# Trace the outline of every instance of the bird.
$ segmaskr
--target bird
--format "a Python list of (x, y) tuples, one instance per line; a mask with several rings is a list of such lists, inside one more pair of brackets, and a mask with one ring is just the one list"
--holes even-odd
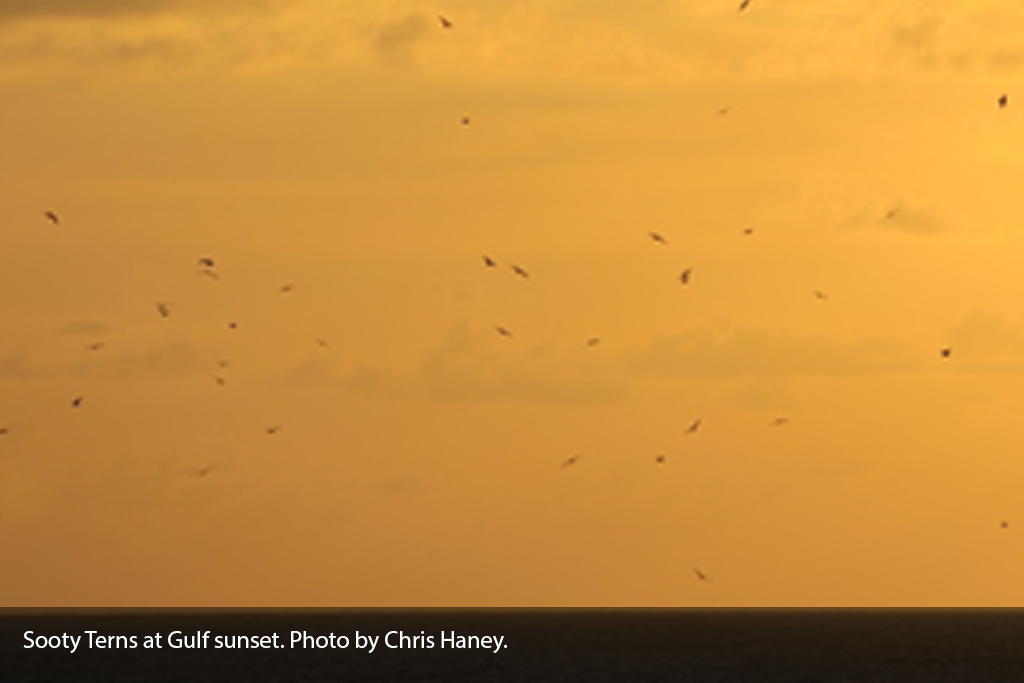
[(823, 291), (819, 290), (815, 290), (814, 295), (817, 299), (822, 301), (826, 301), (830, 298)]
[(883, 220), (894, 220), (898, 215), (899, 209), (895, 207), (889, 209), (883, 218)]
[(48, 210), (44, 212), (45, 218), (55, 225), (59, 225), (60, 221), (59, 216), (52, 210)]
[(717, 115), (720, 116), (724, 116), (724, 115), (728, 114), (732, 107), (728, 106), (724, 106), (726, 107), (722, 107), (717, 110)]
[(790, 422), (789, 418), (785, 417), (777, 417), (772, 421), (771, 426), (777, 427), (786, 425)]
[(224, 369), (228, 368), (230, 365), (230, 361), (226, 359), (217, 359), (215, 362), (218, 367)]
[(72, 408), (79, 408), (82, 404), (84, 397), (82, 396), (77, 396), (72, 400), (71, 405)]
[(1008, 521), (1004, 519), (1000, 521), (1000, 528), (1004, 530), (1008, 529), (1009, 525)]
[(705, 581), (703, 582), (710, 581), (706, 574), (704, 574), (699, 568), (695, 567), (693, 568), (696, 578), (700, 581)]
[(465, 115), (461, 117), (460, 121), (463, 126), (467, 126), (470, 125), (470, 117)]
[(443, 29), (451, 29), (453, 25), (451, 21), (442, 15), (438, 15), (438, 17), (440, 24)]
[(504, 337), (509, 338), (513, 336), (510, 330), (502, 326), (496, 326), (495, 329), (498, 334)]
[(228, 324), (228, 328), (234, 330), (238, 328), (238, 323), (231, 320)]
[(160, 316), (164, 318), (168, 317), (171, 312), (171, 304), (162, 302), (157, 302), (155, 305)]
[(951, 356), (952, 350), (951, 348), (947, 347), (940, 350), (940, 356), (943, 358), (948, 358)]
[(524, 269), (516, 264), (512, 264), (511, 267), (512, 271), (517, 275), (525, 279), (529, 279), (529, 273)]
[(752, 235), (754, 232), (754, 228), (750, 227), (748, 227), (743, 230), (743, 234), (746, 235)]
[(492, 258), (487, 255), (483, 255), (484, 265), (489, 268), (494, 268), (498, 264)]
[(277, 426), (268, 427), (265, 432), (269, 435), (274, 435), (278, 433), (281, 429), (281, 425), (275, 425)]
[(589, 339), (588, 338), (586, 346), (591, 347), (597, 346), (601, 342), (600, 338), (596, 337), (593, 337)]
[(666, 461), (666, 457), (664, 454), (660, 454), (656, 456), (655, 460), (657, 464), (664, 464)]
[(659, 233), (652, 231), (648, 233), (651, 239), (655, 242), (662, 244), (667, 244), (666, 238)]
[(739, 6), (738, 11), (739, 12), (741, 12), (748, 8), (752, 0), (742, 0), (742, 1)]
[(105, 342), (97, 342), (86, 346), (86, 350), (91, 351), (97, 351), (101, 349), (105, 346)]
[(322, 348), (326, 348), (328, 344), (327, 344), (326, 340), (325, 340), (321, 338), (315, 338), (315, 343)]
[(218, 386), (225, 386), (226, 382), (226, 378), (219, 376), (215, 376), (214, 379)]
[(291, 284), (287, 284), (280, 287), (279, 290), (282, 293), (289, 293), (293, 291), (295, 286)]
[(207, 276), (214, 280), (219, 281), (220, 277), (217, 272), (209, 268), (201, 268), (198, 272), (203, 275)]
[(1004, 93), (1000, 96), (998, 100), (998, 104), (1000, 108), (1005, 108), (1008, 104), (1008, 95)]
[(9, 434), (9, 429), (5, 427), (1, 427), (3, 428), (0, 428), (0, 436), (4, 436)]
[(215, 268), (215, 262), (213, 258), (209, 257), (200, 257), (198, 260), (198, 265), (202, 268)]
[(569, 467), (576, 464), (579, 460), (581, 456), (577, 455), (573, 455), (567, 459), (562, 463), (562, 468)]
[(683, 285), (688, 284), (690, 279), (692, 269), (688, 268), (681, 273), (680, 280)]
[(693, 434), (697, 432), (701, 426), (702, 420), (698, 417), (687, 429), (685, 434)]

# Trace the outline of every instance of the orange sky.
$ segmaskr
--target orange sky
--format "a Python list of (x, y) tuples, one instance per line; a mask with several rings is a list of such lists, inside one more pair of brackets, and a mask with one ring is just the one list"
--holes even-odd
[[(410, 0), (92, 0), (0, 0), (0, 422), (0, 606), (1022, 606), (1024, 503), (1024, 333), (1020, 181), (1024, 128), (1014, 96), (1024, 77), (1024, 9), (1009, 0), (873, 2), (868, 0), (756, 0), (741, 14), (732, 0), (447, 0), (441, 7)], [(198, 257), (215, 257), (220, 281), (198, 274)], [(154, 303), (173, 304), (165, 320)]]

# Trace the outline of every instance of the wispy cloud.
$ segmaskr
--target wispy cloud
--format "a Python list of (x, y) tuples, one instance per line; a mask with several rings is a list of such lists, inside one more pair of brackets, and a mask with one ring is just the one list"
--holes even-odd
[(721, 378), (746, 377), (820, 377), (859, 376), (914, 371), (923, 365), (916, 353), (898, 339), (882, 336), (867, 337), (851, 340), (765, 329), (739, 329), (723, 333), (698, 329), (659, 340), (626, 355), (625, 366), (629, 371), (647, 376)]

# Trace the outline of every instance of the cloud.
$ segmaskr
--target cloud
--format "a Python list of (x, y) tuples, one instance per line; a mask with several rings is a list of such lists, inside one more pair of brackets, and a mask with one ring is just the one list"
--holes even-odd
[(0, 19), (9, 19), (47, 17), (73, 18), (86, 17), (105, 18), (128, 15), (145, 15), (160, 12), (181, 4), (181, 0), (0, 0)]
[(32, 366), (24, 354), (19, 353), (13, 353), (5, 358), (0, 359), (0, 380), (7, 379), (15, 379), (20, 380), (37, 378), (43, 375), (42, 371)]
[(201, 351), (191, 343), (186, 341), (176, 341), (157, 346), (142, 352), (126, 351), (116, 355), (111, 355), (101, 352), (88, 359), (77, 362), (72, 368), (73, 372), (83, 375), (95, 375), (111, 378), (127, 378), (156, 375), (167, 378), (198, 374), (212, 374), (211, 363)]
[(825, 377), (856, 376), (913, 371), (922, 366), (917, 354), (900, 341), (891, 337), (877, 336), (851, 340), (760, 329), (740, 329), (725, 333), (717, 333), (707, 330), (695, 330), (656, 341), (646, 347), (627, 354), (624, 361), (627, 370), (640, 375), (702, 378), (771, 377)]

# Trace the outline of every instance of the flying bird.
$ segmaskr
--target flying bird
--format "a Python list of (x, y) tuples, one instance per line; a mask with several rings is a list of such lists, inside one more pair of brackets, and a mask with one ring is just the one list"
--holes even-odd
[(79, 408), (82, 404), (84, 397), (82, 396), (78, 396), (73, 399), (71, 403), (71, 408)]
[(203, 268), (215, 268), (215, 262), (213, 258), (209, 257), (202, 257), (198, 259), (198, 265)]
[(59, 217), (53, 210), (48, 210), (44, 212), (45, 218), (55, 225), (59, 225), (60, 221)]
[(483, 255), (483, 260), (486, 267), (491, 268), (496, 267), (496, 262), (490, 257), (486, 255)]
[(942, 358), (948, 358), (951, 356), (952, 350), (951, 348), (947, 347), (942, 349), (941, 348), (940, 355)]
[(502, 326), (496, 326), (495, 329), (498, 334), (504, 337), (509, 338), (513, 336), (510, 330)]
[(666, 457), (664, 454), (660, 454), (656, 456), (655, 460), (657, 464), (664, 464), (666, 461)]
[(269, 435), (275, 435), (280, 432), (281, 428), (280, 424), (266, 429), (266, 433)]
[(697, 432), (701, 426), (702, 420), (698, 417), (687, 429), (685, 434), (693, 434)]
[(451, 29), (453, 25), (451, 21), (442, 15), (438, 15), (438, 17), (440, 24), (443, 29)]
[(159, 302), (155, 304), (155, 305), (160, 316), (166, 318), (170, 315), (171, 311), (171, 304), (167, 303)]
[(325, 340), (321, 338), (316, 338), (315, 340), (316, 344), (322, 348), (326, 348), (328, 344), (327, 344), (326, 340)]
[(888, 210), (883, 219), (886, 220), (893, 220), (897, 217), (899, 212), (898, 208), (894, 207)]
[(289, 293), (293, 291), (295, 286), (291, 284), (287, 284), (280, 287), (279, 290), (282, 293)]
[(0, 436), (4, 436), (9, 434), (9, 432), (8, 428), (4, 427), (0, 429)]
[(731, 109), (730, 105), (725, 107), (722, 107), (717, 110), (717, 115), (719, 116), (723, 116), (727, 114), (728, 114)]
[(234, 330), (238, 328), (238, 323), (231, 320), (228, 324), (228, 328)]
[(196, 477), (200, 477), (201, 478), (205, 477), (212, 472), (213, 468), (212, 466), (208, 466), (201, 468), (194, 473)]
[(819, 290), (815, 290), (814, 295), (817, 299), (823, 301), (827, 301), (829, 298), (823, 291)]
[(738, 11), (741, 12), (748, 8), (751, 2), (751, 0), (742, 0), (738, 8)]
[(783, 426), (789, 424), (790, 420), (786, 417), (777, 417), (772, 421), (771, 426), (776, 427)]
[(219, 359), (215, 361), (215, 362), (218, 367), (224, 369), (228, 368), (230, 365), (230, 361), (226, 359)]
[(700, 581), (706, 582), (710, 580), (707, 575), (702, 572), (699, 568), (695, 567), (693, 568), (696, 578)]
[(105, 342), (97, 342), (87, 346), (85, 350), (92, 351), (97, 351), (101, 349), (105, 346)]
[(666, 238), (659, 233), (653, 231), (648, 233), (651, 239), (655, 242), (662, 244), (667, 244)]
[(1005, 520), (1001, 520), (1000, 524), (1000, 528), (1005, 530), (1008, 529), (1009, 525), (1008, 521), (1004, 519)]
[(219, 281), (220, 279), (219, 274), (215, 271), (209, 268), (203, 268), (199, 270), (199, 273), (207, 276), (214, 280)]
[(593, 337), (587, 340), (587, 345), (588, 347), (592, 347), (596, 346), (600, 343), (601, 339), (597, 337)]
[(222, 387), (225, 386), (226, 382), (226, 378), (219, 376), (215, 376), (214, 379), (217, 385)]
[(1004, 93), (1000, 96), (998, 100), (998, 104), (1000, 108), (1005, 108), (1008, 104), (1008, 95)]
[(562, 463), (562, 468), (570, 467), (576, 464), (579, 460), (581, 456), (577, 455), (573, 455)]
[(517, 275), (527, 280), (530, 277), (528, 272), (520, 266), (513, 264), (511, 267), (512, 271)]
[(464, 126), (469, 126), (470, 124), (470, 117), (468, 116), (462, 116), (460, 120), (461, 124)]
[(689, 284), (692, 269), (688, 268), (681, 273), (680, 280), (683, 285)]

